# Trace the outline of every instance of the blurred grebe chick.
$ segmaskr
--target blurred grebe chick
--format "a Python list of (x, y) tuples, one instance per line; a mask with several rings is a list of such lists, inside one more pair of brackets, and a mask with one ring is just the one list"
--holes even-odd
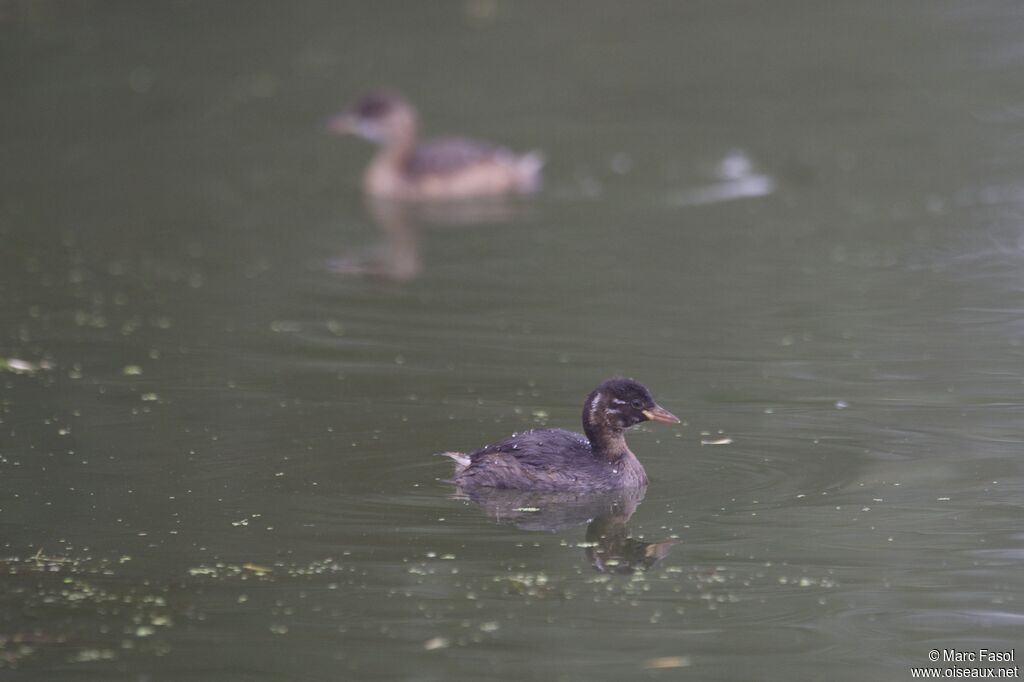
[(518, 155), (504, 148), (464, 138), (450, 138), (427, 141), (418, 141), (418, 118), (416, 110), (400, 95), (390, 92), (377, 92), (365, 96), (352, 107), (331, 119), (329, 129), (336, 134), (354, 134), (379, 145), (378, 151), (364, 174), (363, 189), (369, 195), (381, 198), (408, 200), (460, 200), (532, 192), (539, 188), (544, 157), (536, 151)]

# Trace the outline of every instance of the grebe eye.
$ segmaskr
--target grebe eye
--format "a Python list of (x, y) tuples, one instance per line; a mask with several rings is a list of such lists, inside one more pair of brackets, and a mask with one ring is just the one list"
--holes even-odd
[(638, 410), (642, 408), (642, 404), (640, 400), (636, 399), (634, 399), (631, 403), (631, 407)]

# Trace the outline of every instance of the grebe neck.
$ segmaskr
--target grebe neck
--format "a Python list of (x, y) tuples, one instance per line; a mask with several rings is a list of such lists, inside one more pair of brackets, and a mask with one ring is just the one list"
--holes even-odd
[(590, 442), (595, 455), (610, 462), (618, 461), (625, 456), (631, 454), (624, 437), (624, 428), (617, 424), (610, 423), (608, 396), (599, 390), (595, 390), (587, 398), (584, 404), (582, 418), (584, 432)]

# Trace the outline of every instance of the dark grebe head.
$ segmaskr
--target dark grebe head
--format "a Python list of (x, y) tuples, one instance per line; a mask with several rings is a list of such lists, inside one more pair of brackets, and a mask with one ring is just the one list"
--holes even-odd
[(583, 410), (583, 420), (584, 430), (588, 438), (595, 447), (608, 447), (622, 438), (622, 432), (629, 427), (648, 420), (670, 423), (679, 423), (680, 419), (657, 404), (646, 387), (632, 379), (616, 378), (603, 382), (587, 397)]
[(417, 124), (415, 110), (400, 94), (387, 91), (380, 91), (364, 95), (354, 106), (331, 119), (328, 124), (329, 129), (336, 134), (354, 134), (377, 143), (384, 143), (397, 139), (414, 136)]

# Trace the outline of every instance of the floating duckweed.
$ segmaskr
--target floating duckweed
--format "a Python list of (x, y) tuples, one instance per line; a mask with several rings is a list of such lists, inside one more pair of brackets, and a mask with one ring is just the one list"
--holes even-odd
[(89, 649), (83, 649), (79, 651), (71, 658), (71, 662), (76, 663), (92, 662), (104, 660), (114, 660), (116, 657), (115, 651), (108, 649), (101, 649), (91, 648)]
[(428, 640), (423, 644), (424, 649), (428, 651), (446, 648), (450, 646), (450, 642), (447, 638), (438, 636)]
[(688, 667), (692, 664), (690, 657), (686, 656), (665, 656), (646, 660), (643, 664), (643, 669), (662, 669)]
[(35, 364), (25, 360), (17, 358), (10, 358), (6, 359), (0, 358), (0, 369), (6, 369), (15, 373), (32, 373), (38, 370), (38, 366)]
[(259, 574), (264, 574), (272, 572), (273, 569), (269, 567), (253, 563), (247, 563), (242, 565), (242, 569), (253, 572)]

